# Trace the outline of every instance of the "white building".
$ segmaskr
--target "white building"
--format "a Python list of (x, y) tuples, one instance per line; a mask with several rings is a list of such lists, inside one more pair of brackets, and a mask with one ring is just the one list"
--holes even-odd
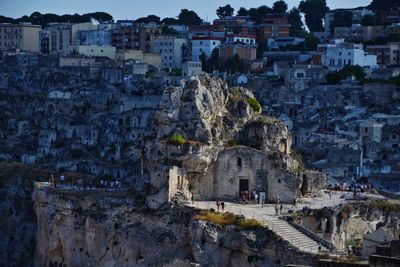
[(154, 42), (153, 52), (161, 54), (162, 64), (162, 68), (168, 69), (175, 68), (181, 68), (183, 59), (183, 51), (184, 47), (187, 47), (187, 39), (183, 39), (172, 36), (162, 36), (162, 37), (155, 39)]
[(243, 34), (230, 34), (226, 36), (226, 43), (238, 42), (246, 44), (256, 44), (256, 37), (255, 35)]
[(322, 65), (326, 66), (331, 70), (338, 70), (342, 69), (346, 65), (358, 65), (362, 67), (367, 67), (373, 69), (378, 68), (377, 61), (377, 55), (370, 55), (366, 54), (363, 48), (363, 44), (345, 43), (343, 39), (337, 39), (328, 44), (322, 44), (318, 45), (318, 51), (321, 55), (321, 61)]
[(212, 51), (220, 45), (223, 39), (218, 37), (193, 37), (192, 40), (192, 60), (195, 61), (199, 61), (200, 59), (201, 54), (204, 53), (207, 57), (211, 57)]

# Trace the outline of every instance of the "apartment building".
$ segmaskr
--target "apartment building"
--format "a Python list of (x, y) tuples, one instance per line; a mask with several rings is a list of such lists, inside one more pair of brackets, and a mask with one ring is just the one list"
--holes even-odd
[(187, 39), (177, 38), (174, 36), (162, 36), (154, 40), (154, 45), (153, 52), (161, 54), (162, 62), (162, 68), (168, 69), (175, 68), (181, 68), (183, 60), (184, 51), (184, 47), (188, 47), (188, 43)]
[(141, 50), (146, 53), (150, 53), (153, 49), (153, 45), (154, 41), (157, 37), (161, 35), (161, 31), (158, 25), (154, 23), (147, 23), (149, 24), (131, 25), (124, 25), (114, 30), (112, 34), (112, 45), (121, 50), (127, 50), (132, 49), (137, 50)]
[(366, 51), (370, 54), (376, 55), (377, 57), (377, 63), (380, 65), (399, 65), (400, 63), (400, 42), (392, 42), (385, 45), (370, 45), (366, 46)]
[(40, 46), (43, 50), (42, 49), (42, 53), (56, 54), (61, 55), (67, 55), (71, 53), (76, 43), (78, 32), (85, 31), (96, 30), (97, 26), (90, 23), (80, 23), (76, 24), (68, 23), (50, 23), (40, 34)]
[(273, 37), (289, 37), (290, 35), (290, 29), (291, 25), (288, 23), (288, 19), (285, 17), (272, 17), (274, 16), (264, 19), (263, 22), (258, 27), (258, 35), (259, 39), (264, 40)]
[(211, 57), (212, 51), (220, 45), (222, 44), (223, 38), (215, 37), (193, 37), (192, 40), (192, 60), (195, 61), (199, 61), (202, 54), (203, 52), (207, 57)]
[(39, 41), (39, 33), (41, 30), (41, 25), (33, 25), (29, 23), (12, 24), (4, 23), (0, 23), (0, 49), (5, 50), (17, 50), (33, 52), (40, 52)]
[(220, 46), (219, 51), (220, 56), (222, 60), (222, 61), (226, 61), (227, 59), (232, 58), (236, 53), (239, 57), (239, 58), (245, 61), (252, 61), (256, 59), (256, 52), (257, 48), (256, 45), (252, 44), (246, 44), (239, 42), (234, 42), (230, 43), (227, 43)]

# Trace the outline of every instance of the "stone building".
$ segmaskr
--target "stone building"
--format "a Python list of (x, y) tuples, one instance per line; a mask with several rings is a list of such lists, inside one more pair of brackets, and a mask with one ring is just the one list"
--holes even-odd
[(268, 154), (250, 147), (239, 146), (226, 149), (220, 152), (216, 161), (212, 163), (205, 174), (200, 176), (196, 175), (192, 175), (189, 179), (195, 177), (194, 181), (191, 181), (192, 187), (192, 191), (197, 198), (204, 199), (217, 199), (232, 200), (240, 197), (240, 192), (247, 191), (251, 192), (254, 191), (266, 193), (266, 199), (270, 201), (279, 194), (282, 201), (287, 202), (292, 201), (297, 192), (297, 178), (295, 173), (287, 172), (282, 169), (273, 166), (276, 162), (272, 154)]

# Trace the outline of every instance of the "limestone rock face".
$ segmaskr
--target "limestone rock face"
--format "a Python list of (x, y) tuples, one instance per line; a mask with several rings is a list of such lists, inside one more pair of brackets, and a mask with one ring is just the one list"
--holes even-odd
[[(251, 108), (247, 100), (255, 97), (250, 91), (244, 88), (228, 88), (227, 84), (220, 79), (211, 77), (207, 75), (194, 76), (181, 87), (170, 87), (165, 89), (162, 99), (154, 118), (154, 128), (157, 133), (156, 140), (151, 140), (146, 144), (147, 152), (146, 156), (152, 166), (156, 166), (158, 162), (164, 162), (168, 160), (177, 161), (190, 173), (205, 173), (210, 164), (216, 160), (218, 153), (224, 149), (229, 143), (249, 146), (264, 151), (280, 150), (285, 154), (291, 146), (291, 136), (284, 124), (278, 120), (262, 116)], [(187, 140), (186, 144), (179, 146), (170, 144), (169, 139), (174, 133), (179, 134)]]
[(267, 229), (261, 228), (245, 230), (241, 230), (234, 226), (221, 227), (210, 222), (193, 220), (193, 216), (198, 212), (188, 207), (172, 206), (164, 210), (152, 211), (145, 211), (142, 204), (133, 196), (125, 194), (89, 193), (68, 192), (36, 185), (33, 197), (38, 222), (37, 237), (37, 243), (34, 266), (48, 266), (52, 263), (64, 264), (72, 267), (85, 266), (112, 267), (129, 266), (261, 266), (270, 266), (278, 261), (284, 264), (295, 264), (314, 265), (314, 260), (310, 255), (299, 253)]
[(37, 237), (37, 246), (35, 258), (35, 266), (47, 266), (52, 262), (62, 263), (72, 267), (77, 266), (159, 266), (161, 262), (169, 262), (175, 259), (188, 259), (191, 254), (190, 247), (188, 243), (188, 231), (183, 227), (173, 224), (177, 221), (184, 226), (190, 216), (186, 216), (184, 211), (176, 214), (173, 210), (170, 214), (156, 213), (146, 215), (132, 196), (117, 195), (109, 196), (103, 194), (81, 195), (75, 193), (60, 194), (55, 191), (37, 188), (33, 195), (38, 223)]
[(325, 208), (318, 210), (305, 209), (300, 213), (298, 213), (298, 222), (312, 231), (316, 233), (326, 240), (330, 241), (338, 250), (347, 250), (346, 244), (351, 244), (357, 246), (361, 245), (354, 242), (357, 237), (362, 241), (363, 234), (372, 233), (381, 227), (389, 233), (393, 233), (393, 226), (397, 224), (398, 219), (400, 215), (399, 211), (384, 210), (376, 208), (372, 208), (366, 203), (360, 202), (351, 204), (341, 205), (334, 208)]
[(285, 241), (281, 241), (270, 231), (263, 229), (242, 230), (238, 231), (236, 227), (232, 226), (228, 226), (224, 228), (205, 221), (192, 221), (189, 226), (191, 238), (191, 242), (193, 257), (200, 266), (271, 266), (278, 262), (284, 265), (292, 263), (308, 265), (313, 265), (313, 260), (308, 255), (299, 253), (289, 247)]
[(36, 244), (35, 242), (36, 222), (31, 195), (33, 188), (30, 181), (19, 179), (15, 179), (13, 182), (4, 184), (0, 180), (0, 212), (1, 216), (0, 225), (0, 266), (15, 266), (28, 267), (33, 265), (33, 258)]

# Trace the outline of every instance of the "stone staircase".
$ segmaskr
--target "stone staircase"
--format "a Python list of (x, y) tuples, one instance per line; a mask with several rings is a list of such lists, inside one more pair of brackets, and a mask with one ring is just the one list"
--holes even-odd
[(292, 226), (286, 221), (280, 219), (276, 217), (268, 216), (265, 222), (271, 230), (294, 246), (300, 250), (304, 252), (313, 253), (319, 253), (318, 248), (320, 245), (323, 252), (328, 252), (329, 250), (328, 248), (317, 242), (301, 232)]
[(248, 210), (237, 207), (231, 206), (228, 211), (238, 215), (242, 215), (246, 218), (252, 219), (252, 218), (257, 220), (264, 224), (276, 234), (281, 237), (295, 247), (304, 252), (309, 253), (317, 254), (320, 245), (322, 252), (329, 252), (329, 248), (325, 247), (295, 228), (286, 221), (278, 218), (278, 216), (264, 214), (256, 212), (249, 212)]

